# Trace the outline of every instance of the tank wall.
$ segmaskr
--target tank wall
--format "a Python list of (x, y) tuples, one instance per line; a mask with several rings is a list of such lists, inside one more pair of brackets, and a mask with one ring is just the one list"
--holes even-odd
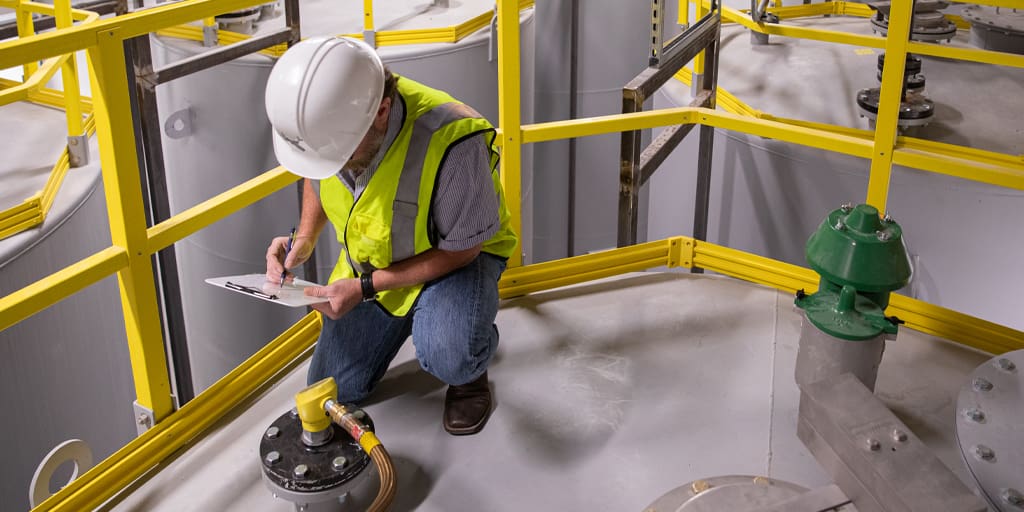
[[(28, 490), (35, 469), (50, 450), (67, 439), (80, 438), (90, 445), (96, 462), (103, 459), (134, 438), (136, 431), (133, 419), (134, 388), (116, 277), (111, 276), (0, 332), (0, 410), (4, 411), (1, 448), (5, 459), (0, 472), (0, 496), (5, 510), (28, 510)], [(111, 245), (103, 194), (97, 169), (82, 169), (78, 175), (69, 175), (42, 230), (48, 233), (39, 241), (36, 229), (0, 242), (24, 245), (24, 250), (3, 264), (0, 274), (0, 295), (5, 295)]]
[[(568, 140), (537, 145), (535, 160), (535, 218), (545, 220), (536, 223), (534, 262), (567, 256), (567, 225), (569, 188), (574, 188), (576, 200), (574, 242), (576, 254), (613, 247), (616, 243), (619, 165), (621, 136), (617, 133), (578, 139), (576, 151), (576, 183), (568, 183)], [(621, 113), (623, 86), (646, 67), (649, 48), (650, 6), (629, 2), (602, 1), (598, 2), (580, 2), (578, 52), (578, 118)], [(571, 7), (568, 0), (537, 3), (538, 26), (536, 46), (545, 50), (538, 55), (536, 73), (536, 121), (541, 122), (568, 119), (569, 109), (570, 62), (569, 58)]]

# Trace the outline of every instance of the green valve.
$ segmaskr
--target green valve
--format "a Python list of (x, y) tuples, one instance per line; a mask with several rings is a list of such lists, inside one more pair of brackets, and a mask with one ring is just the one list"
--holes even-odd
[(855, 207), (846, 205), (832, 212), (807, 242), (806, 257), (809, 264), (821, 277), (818, 293), (811, 295), (798, 294), (796, 305), (805, 310), (808, 319), (823, 332), (838, 338), (850, 340), (870, 339), (883, 333), (896, 333), (896, 323), (885, 317), (884, 310), (888, 305), (890, 292), (906, 285), (911, 275), (911, 267), (902, 238), (902, 228), (889, 218), (880, 218), (877, 208), (863, 204)]

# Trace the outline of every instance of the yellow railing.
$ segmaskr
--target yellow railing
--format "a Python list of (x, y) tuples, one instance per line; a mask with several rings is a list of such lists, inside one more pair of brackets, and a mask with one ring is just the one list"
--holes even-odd
[[(390, 30), (375, 32), (375, 43), (376, 47), (421, 44), (444, 43), (456, 43), (488, 25), (494, 16), (492, 12), (485, 12), (462, 23), (453, 26), (428, 29), (398, 30)], [(191, 25), (182, 25), (159, 30), (157, 35), (197, 41), (203, 41), (203, 28)], [(237, 43), (250, 38), (252, 36), (230, 31), (218, 30), (218, 44), (225, 45)], [(372, 0), (364, 0), (364, 30), (368, 32), (373, 31), (373, 13)], [(272, 57), (280, 57), (288, 47), (285, 43), (263, 49), (260, 53)], [(534, 5), (534, 0), (519, 0), (520, 10)], [(364, 33), (349, 33), (340, 35), (360, 39), (365, 39)]]
[[(36, 510), (88, 510), (105, 501), (192, 440), (230, 409), (230, 405), (245, 399), (304, 352), (316, 336), (320, 319), (310, 315), (230, 374), (175, 413), (172, 409), (156, 290), (152, 277), (151, 256), (157, 251), (293, 183), (298, 178), (278, 167), (153, 227), (146, 226), (126, 74), (124, 40), (256, 4), (265, 0), (186, 0), (135, 13), (6, 42), (0, 42), (0, 70), (85, 49), (93, 72), (95, 114), (112, 245), (54, 274), (0, 299), (0, 330), (10, 326), (111, 274), (117, 273), (138, 404), (154, 411), (156, 426), (41, 504)], [(929, 167), (939, 162), (961, 168), (977, 165), (970, 158), (952, 158), (942, 147), (922, 142), (912, 149), (894, 137), (890, 154), (878, 156), (879, 134), (895, 130), (895, 117), (879, 114), (880, 133), (831, 132), (820, 127), (690, 107), (520, 126), (519, 1), (499, 0), (499, 115), (503, 150), (502, 177), (516, 229), (520, 227), (520, 153), (522, 144), (682, 124), (703, 124), (872, 159), (874, 173), (888, 174), (890, 162)], [(630, 271), (659, 267), (699, 267), (785, 290), (813, 290), (818, 279), (807, 269), (686, 237), (678, 237), (611, 251), (523, 267), (517, 254), (499, 285), (503, 298)], [(906, 320), (910, 327), (996, 353), (1024, 347), (1024, 333), (926, 303), (895, 296), (888, 312)], [(908, 9), (894, 9), (889, 34), (908, 31)], [(995, 166), (1011, 185), (1021, 189), (1021, 172), (1006, 163)], [(880, 110), (896, 110), (891, 98), (884, 98)], [(891, 38), (886, 48), (899, 50), (898, 38)]]
[[(91, 135), (95, 130), (91, 115), (83, 120), (83, 113), (91, 112), (91, 102), (81, 97), (77, 74), (77, 60), (73, 52), (47, 58), (40, 67), (35, 60), (24, 64), (24, 79), (22, 83), (0, 78), (0, 106), (19, 101), (27, 101), (55, 106), (65, 110), (69, 136)], [(71, 158), (66, 147), (55, 165), (44, 188), (17, 205), (0, 211), (0, 240), (42, 224), (65, 175), (71, 166)], [(100, 18), (98, 14), (87, 11), (72, 9), (70, 0), (58, 0), (52, 5), (22, 0), (0, 0), (0, 7), (14, 9), (20, 38), (35, 35), (32, 19), (32, 13), (46, 14), (54, 17), (58, 29), (70, 28), (75, 20), (88, 23)], [(58, 92), (44, 87), (60, 69), (63, 90)]]
[[(885, 212), (892, 164), (897, 164), (1006, 187), (1021, 189), (1024, 178), (1024, 157), (982, 151), (971, 148), (931, 142), (898, 136), (897, 124), (904, 70), (894, 65), (883, 69), (879, 110), (875, 132), (866, 132), (872, 139), (872, 150), (866, 157), (872, 161), (866, 202)], [(902, 62), (909, 53), (1014, 67), (1024, 67), (1024, 56), (985, 50), (953, 47), (910, 41), (901, 37), (888, 38), (847, 33), (839, 31), (754, 22), (745, 11), (723, 7), (723, 20), (738, 23), (751, 30), (759, 33), (884, 49), (893, 62)], [(861, 16), (872, 16), (874, 11), (863, 4), (839, 1), (823, 3), (769, 9), (784, 18), (827, 14)], [(909, 34), (912, 2), (893, 3), (889, 31), (899, 34)], [(974, 3), (1024, 9), (1023, 0), (985, 0)], [(806, 128), (812, 124), (799, 123)], [(828, 126), (819, 124), (819, 129)]]
[[(917, 169), (1008, 188), (1024, 189), (1024, 157), (900, 135), (896, 139), (893, 163)], [(777, 122), (796, 127), (804, 127), (871, 141), (874, 136), (872, 131), (823, 123), (777, 117), (753, 108), (720, 87), (717, 92), (717, 104), (727, 111), (738, 115)], [(692, 72), (685, 68), (676, 74), (676, 79), (688, 86), (692, 81)]]

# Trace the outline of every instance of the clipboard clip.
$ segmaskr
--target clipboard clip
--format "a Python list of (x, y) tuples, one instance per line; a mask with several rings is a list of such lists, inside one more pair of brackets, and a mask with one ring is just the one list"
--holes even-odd
[(227, 288), (250, 294), (262, 298), (272, 300), (277, 300), (279, 296), (268, 294), (259, 289), (234, 283), (227, 281), (224, 286)]

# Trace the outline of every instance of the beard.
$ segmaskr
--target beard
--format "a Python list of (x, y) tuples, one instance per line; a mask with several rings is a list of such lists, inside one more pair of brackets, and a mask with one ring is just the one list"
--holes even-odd
[(377, 127), (376, 124), (371, 124), (370, 128), (357, 148), (346, 164), (345, 167), (358, 174), (360, 174), (365, 171), (379, 150), (383, 142), (386, 132), (387, 124), (381, 127)]

